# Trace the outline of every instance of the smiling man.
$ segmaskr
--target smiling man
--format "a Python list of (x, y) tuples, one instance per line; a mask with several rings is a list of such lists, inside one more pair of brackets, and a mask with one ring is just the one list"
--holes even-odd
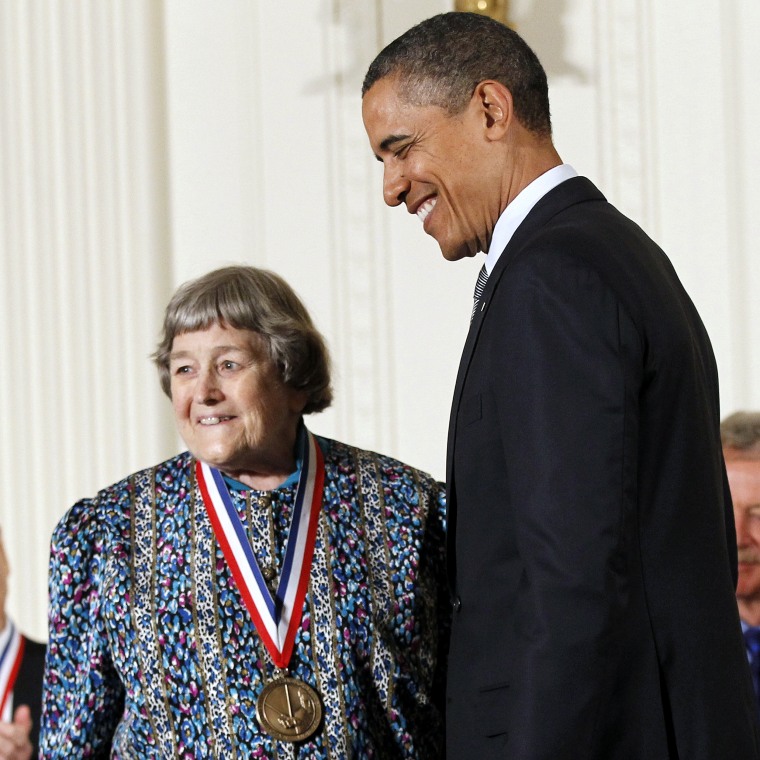
[(736, 597), (756, 693), (760, 696), (760, 412), (736, 412), (721, 422), (721, 434), (728, 479), (733, 502), (738, 552), (739, 571)]
[(711, 345), (700, 318), (665, 254), (637, 225), (618, 212), (590, 182), (564, 163), (553, 146), (546, 75), (534, 53), (515, 32), (482, 15), (449, 13), (424, 21), (388, 45), (369, 67), (363, 86), (363, 116), (372, 151), (383, 166), (383, 200), (416, 215), (449, 261), (486, 254), (453, 398), (447, 462), (448, 567), (454, 614), (447, 689), (447, 756), (528, 760), (709, 760), (760, 757), (754, 701), (734, 596), (737, 568), (733, 516), (721, 457), (717, 372)]

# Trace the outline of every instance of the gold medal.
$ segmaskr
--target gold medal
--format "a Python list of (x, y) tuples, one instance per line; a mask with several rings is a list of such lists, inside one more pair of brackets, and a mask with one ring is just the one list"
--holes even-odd
[(306, 739), (313, 735), (319, 727), (322, 717), (322, 706), (317, 692), (303, 681), (282, 674), (266, 685), (258, 697), (256, 705), (256, 716), (261, 728), (274, 738), (281, 741), (296, 742)]

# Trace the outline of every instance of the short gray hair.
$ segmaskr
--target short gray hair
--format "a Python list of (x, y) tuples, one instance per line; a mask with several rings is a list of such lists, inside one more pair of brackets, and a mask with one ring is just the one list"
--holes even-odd
[(236, 265), (221, 268), (179, 286), (166, 308), (161, 339), (152, 357), (158, 369), (162, 389), (171, 399), (170, 358), (174, 338), (181, 334), (206, 329), (217, 324), (254, 331), (263, 338), (267, 346), (270, 359), (279, 371), (281, 379), (287, 387), (306, 392), (308, 398), (303, 414), (318, 412), (328, 408), (332, 401), (329, 354), (324, 339), (315, 327), (304, 305), (290, 286), (278, 275), (270, 271), (249, 266)]
[(739, 450), (748, 455), (760, 457), (760, 412), (753, 412), (739, 411), (725, 418), (721, 423), (720, 428), (722, 444), (724, 448)]
[(435, 105), (442, 108), (450, 115), (462, 113), (478, 84), (489, 79), (502, 83), (512, 95), (516, 117), (526, 129), (543, 137), (551, 136), (551, 125), (547, 78), (541, 63), (529, 45), (512, 29), (482, 14), (451, 12), (435, 16), (417, 24), (385, 47), (370, 65), (361, 88), (363, 97), (378, 80), (388, 77), (397, 78), (399, 97), (415, 106)]

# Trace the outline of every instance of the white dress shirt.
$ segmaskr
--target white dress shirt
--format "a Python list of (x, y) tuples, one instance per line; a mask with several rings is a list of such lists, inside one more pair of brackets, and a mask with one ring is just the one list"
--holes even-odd
[(570, 164), (562, 164), (549, 170), (535, 179), (528, 185), (508, 204), (495, 225), (485, 264), (489, 276), (500, 256), (516, 230), (539, 200), (552, 189), (566, 180), (578, 175)]

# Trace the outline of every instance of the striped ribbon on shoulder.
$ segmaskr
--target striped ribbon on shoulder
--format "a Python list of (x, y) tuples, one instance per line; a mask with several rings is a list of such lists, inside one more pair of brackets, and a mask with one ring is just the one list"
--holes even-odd
[(303, 604), (308, 584), (324, 483), (324, 463), (322, 453), (314, 436), (307, 430), (306, 443), (298, 487), (277, 588), (274, 594), (270, 592), (220, 471), (199, 460), (196, 464), (196, 474), (203, 500), (216, 536), (243, 600), (265, 645), (277, 667), (286, 668), (291, 656), (297, 630), (301, 620)]

